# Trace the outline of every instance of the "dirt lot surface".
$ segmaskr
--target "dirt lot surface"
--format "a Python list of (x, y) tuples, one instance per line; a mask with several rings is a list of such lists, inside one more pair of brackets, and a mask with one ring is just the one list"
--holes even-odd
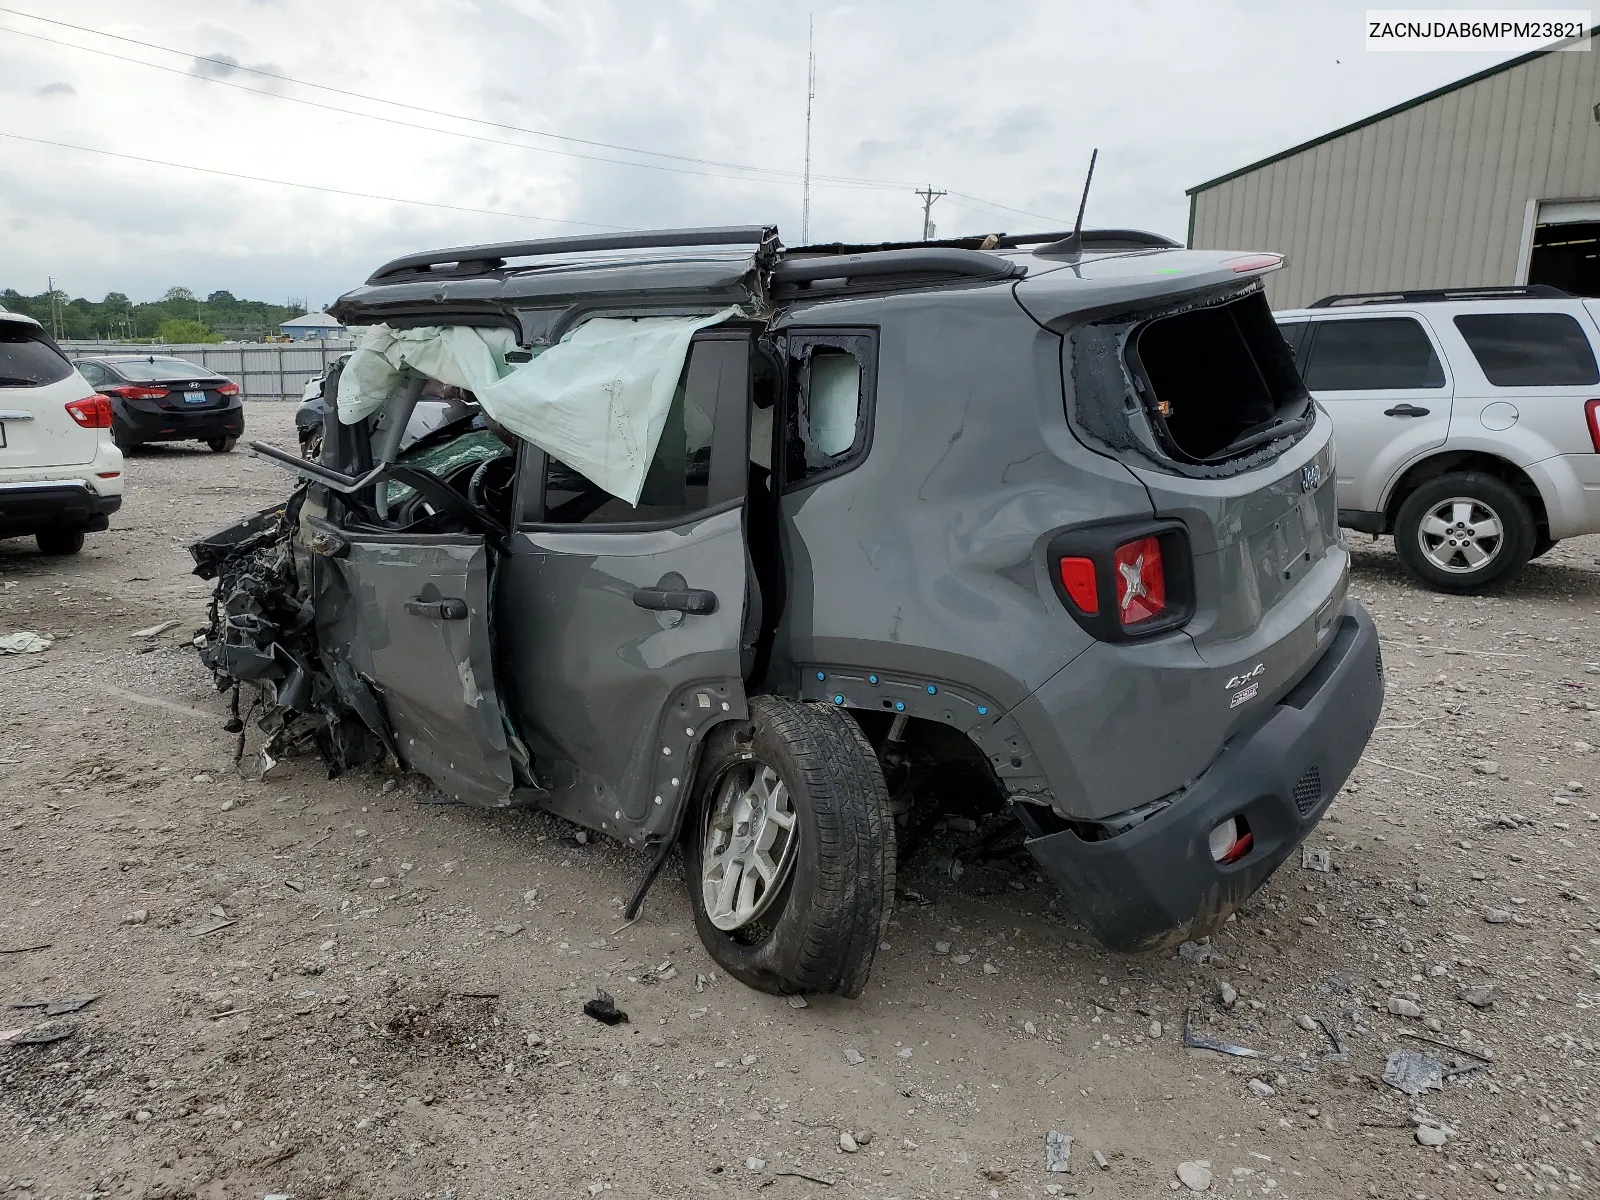
[[(0, 634), (28, 629), (57, 639), (44, 653), (0, 659), (0, 1001), (96, 997), (74, 1012), (6, 1008), (0, 1027), (71, 1032), (54, 1043), (0, 1045), (0, 1197), (494, 1197), (507, 1196), (1146, 1197), (1192, 1187), (1220, 1195), (1298, 1197), (1595, 1194), (1600, 1123), (1600, 825), (1594, 712), (1600, 691), (1600, 538), (1564, 543), (1493, 598), (1437, 598), (1407, 584), (1387, 543), (1357, 547), (1354, 585), (1385, 637), (1388, 708), (1365, 762), (1306, 846), (1332, 856), (1328, 872), (1294, 858), (1210, 946), (1141, 957), (1115, 957), (1090, 943), (1021, 856), (976, 861), (977, 832), (949, 829), (903, 864), (895, 918), (863, 999), (792, 1006), (717, 976), (695, 937), (681, 876), (671, 866), (636, 924), (623, 930), (619, 909), (646, 866), (642, 852), (573, 838), (574, 828), (544, 815), (437, 806), (423, 780), (368, 771), (329, 782), (315, 759), (290, 760), (259, 781), (249, 751), (236, 773), (225, 709), (189, 647), (209, 590), (189, 574), (184, 542), (281, 497), (286, 477), (246, 455), (172, 446), (130, 458), (126, 507), (77, 559), (41, 559), (27, 540), (0, 542)], [(1429, 1053), (1452, 1075), (1413, 1098), (1381, 1081), (1387, 1056), (1400, 1049)], [(597, 986), (614, 993), (631, 1022), (606, 1028), (580, 1013)], [(289, 444), (290, 406), (252, 407), (252, 433)], [(1262, 1051), (1259, 1059), (1184, 1049), (1188, 1011), (1196, 1034)], [(1073, 1138), (1067, 1172), (1046, 1173), (1046, 1133)], [(952, 880), (948, 856), (972, 861)]]

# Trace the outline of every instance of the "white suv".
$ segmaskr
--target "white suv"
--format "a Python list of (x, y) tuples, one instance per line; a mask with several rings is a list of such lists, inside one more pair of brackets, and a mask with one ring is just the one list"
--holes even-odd
[(1400, 561), (1419, 581), (1439, 591), (1476, 592), (1510, 575), (1566, 537), (1600, 532), (1600, 303), (1540, 285), (1326, 297), (1306, 309), (1275, 313), (1308, 388), (1333, 420), (1337, 450), (1336, 479), (1340, 524), (1373, 535), (1392, 532)]
[(72, 554), (82, 548), (85, 532), (107, 529), (109, 516), (122, 504), (123, 459), (111, 438), (111, 404), (86, 382), (36, 320), (0, 309), (0, 538), (33, 535), (43, 554)]

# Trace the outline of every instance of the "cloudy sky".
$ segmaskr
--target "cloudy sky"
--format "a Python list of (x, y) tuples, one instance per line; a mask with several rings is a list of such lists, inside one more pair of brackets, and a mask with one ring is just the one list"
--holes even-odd
[(603, 229), (776, 222), (791, 245), (800, 241), (808, 12), (815, 18), (816, 62), (811, 240), (876, 240), (920, 235), (922, 184), (950, 191), (933, 209), (940, 234), (1070, 227), (1091, 146), (1101, 151), (1086, 223), (1136, 226), (1184, 237), (1187, 187), (1492, 64), (1496, 55), (1366, 52), (1362, 45), (1364, 4), (1188, 0), (1147, 2), (861, 0), (857, 3), (726, 3), (692, 0), (0, 0), (0, 142), (0, 286), (39, 293), (51, 275), (66, 292), (98, 299), (109, 289), (151, 299), (173, 284), (253, 298), (328, 301), (390, 256), (422, 248)]

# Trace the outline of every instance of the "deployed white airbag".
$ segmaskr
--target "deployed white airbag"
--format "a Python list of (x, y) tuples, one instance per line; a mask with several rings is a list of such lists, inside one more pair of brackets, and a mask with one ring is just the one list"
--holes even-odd
[(506, 363), (506, 354), (517, 347), (510, 330), (455, 326), (394, 330), (385, 325), (371, 326), (341, 375), (336, 409), (343, 424), (356, 424), (384, 407), (408, 370), (473, 392), (487, 416), (577, 471), (614, 496), (636, 505), (662, 432), (694, 333), (738, 313), (735, 307), (713, 315), (682, 318), (596, 318), (582, 324), (528, 363)]

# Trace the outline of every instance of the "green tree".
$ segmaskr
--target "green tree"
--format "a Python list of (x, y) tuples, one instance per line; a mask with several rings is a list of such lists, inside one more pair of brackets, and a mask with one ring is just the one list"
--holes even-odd
[(191, 319), (169, 318), (161, 321), (158, 328), (158, 337), (161, 342), (171, 344), (215, 343), (223, 340), (222, 336), (214, 334), (202, 322)]
[(196, 298), (193, 292), (188, 287), (174, 286), (169, 288), (163, 296), (163, 300), (169, 302), (193, 302)]

